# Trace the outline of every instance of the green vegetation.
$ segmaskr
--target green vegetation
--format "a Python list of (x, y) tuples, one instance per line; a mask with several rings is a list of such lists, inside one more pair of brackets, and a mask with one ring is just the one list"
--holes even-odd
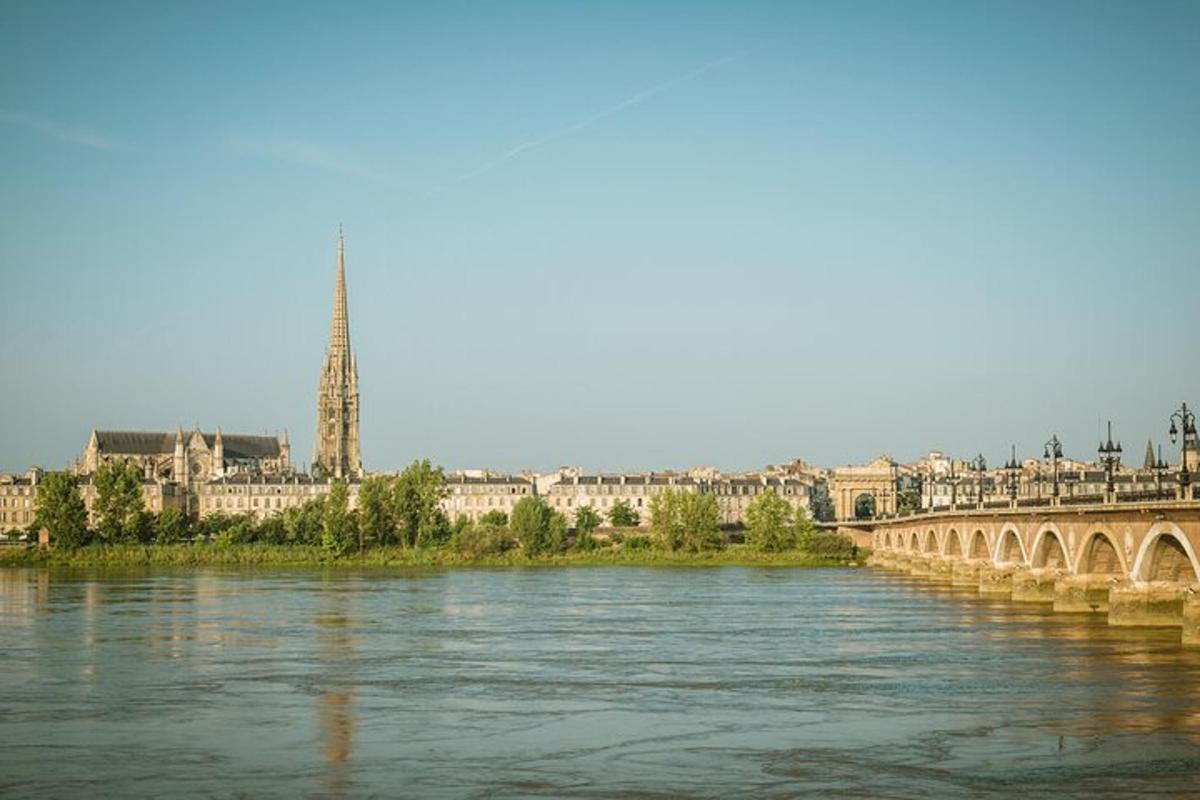
[(651, 498), (650, 504), (651, 530), (663, 539), (670, 550), (696, 553), (721, 548), (723, 544), (720, 528), (720, 516), (719, 507), (715, 496), (707, 493), (689, 492), (677, 489), (667, 489)]
[[(357, 508), (351, 508), (348, 484), (334, 480), (328, 494), (261, 520), (252, 514), (216, 513), (191, 523), (179, 509), (167, 509), (155, 517), (142, 507), (140, 473), (120, 463), (97, 475), (96, 531), (89, 530), (80, 490), (71, 476), (57, 472), (44, 478), (37, 500), (37, 522), (51, 531), (50, 549), (14, 548), (0, 552), (0, 565), (41, 564), (113, 565), (127, 564), (198, 565), (394, 565), (398, 566), (634, 564), (663, 565), (771, 564), (797, 566), (847, 563), (859, 557), (853, 543), (843, 536), (817, 533), (804, 514), (797, 515), (784, 499), (770, 492), (758, 496), (750, 506), (744, 545), (722, 529), (715, 495), (670, 488), (650, 499), (650, 531), (615, 529), (596, 535), (603, 518), (594, 508), (584, 506), (575, 511), (575, 539), (567, 538), (568, 520), (535, 495), (520, 498), (508, 516), (494, 509), (473, 522), (462, 516), (451, 523), (440, 506), (446, 492), (444, 475), (426, 461), (415, 462), (397, 477), (369, 477), (359, 487)], [(610, 510), (609, 520), (628, 522), (638, 516), (630, 507)]]
[(97, 521), (97, 532), (101, 540), (110, 543), (147, 541), (153, 521), (144, 508), (142, 496), (142, 472), (136, 464), (129, 462), (106, 462), (99, 465), (94, 477), (95, 497), (93, 511)]
[(610, 523), (613, 527), (620, 528), (626, 528), (637, 527), (640, 523), (640, 516), (626, 500), (618, 500), (613, 505), (608, 513)]
[(215, 541), (169, 545), (95, 544), (73, 549), (0, 548), (0, 567), (43, 566), (107, 567), (151, 566), (174, 567), (501, 567), (606, 566), (610, 565), (695, 567), (720, 566), (805, 567), (840, 566), (856, 559), (811, 554), (801, 550), (767, 554), (744, 545), (731, 545), (722, 550), (697, 553), (670, 550), (657, 546), (650, 537), (630, 537), (622, 547), (600, 547), (589, 551), (571, 550), (530, 558), (519, 548), (511, 547), (511, 534), (505, 529), (470, 527), (464, 534), (475, 538), (479, 545), (437, 548), (377, 547), (336, 557), (318, 545), (276, 545), (261, 543), (220, 544)]
[(68, 474), (61, 472), (46, 474), (39, 487), (35, 500), (35, 526), (53, 531), (58, 544), (67, 548), (81, 547), (90, 541), (86, 508), (75, 480)]

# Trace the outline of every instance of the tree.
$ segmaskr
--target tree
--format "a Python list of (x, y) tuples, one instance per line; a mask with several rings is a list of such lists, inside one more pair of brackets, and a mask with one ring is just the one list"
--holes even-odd
[(292, 544), (316, 545), (320, 543), (323, 536), (325, 497), (313, 497), (298, 507), (291, 507), (285, 510), (283, 516), (283, 521), (285, 541)]
[(359, 530), (360, 536), (367, 544), (382, 545), (390, 544), (395, 540), (396, 526), (395, 505), (393, 501), (391, 480), (382, 476), (372, 476), (364, 479), (359, 487), (358, 504), (360, 520)]
[(351, 547), (354, 531), (353, 518), (349, 511), (349, 493), (347, 483), (339, 478), (332, 483), (324, 505), (324, 511), (321, 544), (325, 550), (335, 555), (342, 555)]
[(93, 479), (96, 492), (93, 508), (97, 521), (97, 527), (103, 541), (108, 543), (138, 541), (148, 531), (147, 518), (144, 512), (142, 493), (142, 471), (134, 462), (103, 462), (97, 469)]
[(504, 511), (496, 509), (488, 511), (480, 517), (480, 523), (483, 524), (506, 528), (509, 523), (508, 516)]
[(900, 490), (897, 494), (897, 510), (901, 512), (914, 513), (921, 510), (921, 494), (919, 489), (911, 487)]
[(512, 534), (507, 527), (481, 521), (476, 524), (468, 524), (452, 536), (451, 545), (455, 551), (470, 559), (477, 559), (488, 556), (501, 554), (512, 548)]
[(602, 521), (600, 514), (589, 505), (580, 505), (575, 512), (575, 527), (578, 535), (589, 536), (598, 528)]
[(836, 515), (833, 502), (830, 494), (827, 480), (821, 479), (814, 483), (810, 497), (810, 508), (813, 519), (821, 521), (833, 521)]
[(173, 544), (182, 541), (187, 533), (187, 519), (181, 508), (171, 507), (163, 510), (157, 517), (154, 528), (154, 541), (158, 544)]
[(791, 505), (774, 491), (768, 490), (756, 496), (748, 506), (746, 515), (748, 543), (757, 549), (766, 552), (779, 552), (796, 546), (795, 513)]
[(531, 557), (559, 550), (566, 528), (566, 519), (560, 514), (551, 510), (540, 498), (533, 496), (523, 497), (514, 505), (510, 520), (510, 528), (517, 537), (524, 552)]
[(35, 526), (49, 530), (52, 543), (67, 548), (79, 547), (88, 543), (92, 535), (88, 528), (87, 512), (74, 477), (62, 472), (53, 472), (44, 476), (39, 484), (35, 500)]
[(404, 470), (394, 483), (393, 494), (396, 518), (400, 525), (403, 543), (408, 546), (441, 544), (449, 538), (450, 525), (441, 505), (447, 494), (442, 468), (434, 468), (428, 460), (416, 461)]
[(714, 495), (709, 493), (691, 492), (670, 488), (657, 494), (650, 500), (651, 527), (663, 540), (670, 549), (698, 552), (719, 547), (721, 543), (719, 506)]
[(683, 495), (681, 514), (685, 535), (684, 548), (695, 552), (711, 549), (719, 549), (723, 543), (720, 531), (720, 509), (715, 495), (708, 493), (688, 492)]
[(637, 511), (625, 500), (617, 500), (608, 512), (609, 521), (613, 527), (637, 527), (640, 523), (640, 517)]

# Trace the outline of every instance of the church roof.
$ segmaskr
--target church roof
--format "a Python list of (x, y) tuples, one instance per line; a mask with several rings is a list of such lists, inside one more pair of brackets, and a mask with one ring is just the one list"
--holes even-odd
[[(95, 434), (99, 452), (111, 455), (158, 455), (174, 453), (176, 433), (170, 432), (121, 431), (96, 430)], [(273, 436), (222, 434), (223, 451), (226, 458), (277, 458), (280, 454), (280, 442)], [(211, 449), (215, 441), (216, 433), (201, 433), (205, 443)]]
[[(224, 458), (277, 458), (280, 454), (280, 443), (274, 436), (254, 435), (228, 434), (221, 432)], [(202, 433), (203, 438), (210, 449), (215, 445), (215, 434)]]
[(110, 431), (96, 430), (95, 434), (98, 448), (101, 452), (137, 455), (148, 455), (174, 452), (175, 433), (136, 431)]

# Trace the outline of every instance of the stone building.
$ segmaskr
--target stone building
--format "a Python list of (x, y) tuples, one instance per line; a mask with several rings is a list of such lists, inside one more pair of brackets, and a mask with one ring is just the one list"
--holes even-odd
[(339, 228), (336, 267), (336, 280), (330, 338), (321, 373), (317, 398), (317, 422), (314, 465), (314, 470), (324, 475), (336, 478), (361, 478), (363, 474), (359, 433), (359, 397), (357, 364), (351, 350), (348, 315), (344, 260), (344, 239)]
[(0, 535), (7, 535), (10, 531), (23, 530), (29, 527), (34, 521), (37, 486), (42, 474), (41, 470), (33, 469), (24, 474), (0, 474)]
[(721, 512), (722, 523), (728, 525), (743, 525), (746, 520), (746, 511), (755, 498), (768, 491), (773, 491), (791, 505), (794, 511), (803, 513), (811, 519), (810, 502), (811, 485), (795, 477), (780, 477), (764, 475), (749, 475), (719, 478), (709, 483), (709, 490), (716, 495)]
[(92, 475), (101, 463), (115, 461), (133, 462), (139, 466), (147, 479), (171, 482), (187, 486), (199, 484), (212, 479), (247, 471), (281, 474), (291, 471), (290, 448), (286, 431), (281, 439), (266, 435), (224, 434), (218, 429), (214, 434), (195, 430), (185, 434), (181, 427), (174, 432), (93, 430), (82, 456), (73, 471), (79, 475)]
[[(250, 514), (260, 519), (268, 517), (327, 494), (330, 487), (330, 480), (294, 473), (285, 475), (281, 474), (241, 473), (211, 480), (196, 487), (196, 515), (201, 518), (219, 514), (235, 515)], [(350, 508), (356, 508), (359, 482), (349, 481)]]
[[(186, 514), (188, 510), (189, 491), (184, 485), (144, 477), (140, 485), (144, 511), (153, 514), (158, 514), (169, 508), (175, 508)], [(78, 483), (81, 497), (88, 513), (89, 525), (95, 526), (98, 522), (94, 510), (94, 506), (97, 494), (92, 475), (78, 477)]]
[[(35, 521), (36, 497), (43, 473), (40, 469), (34, 469), (23, 475), (0, 475), (0, 534), (6, 534), (14, 530), (27, 528)], [(141, 491), (144, 508), (149, 513), (157, 514), (168, 508), (176, 508), (186, 513), (188, 506), (188, 492), (185, 486), (150, 477), (142, 477)], [(96, 492), (92, 475), (74, 475), (78, 488), (87, 513), (90, 526), (97, 523), (94, 511)]]
[(523, 497), (536, 495), (536, 487), (532, 478), (522, 476), (500, 475), (485, 472), (474, 475), (459, 473), (448, 475), (446, 479), (447, 496), (441, 504), (451, 522), (463, 516), (473, 522), (491, 511), (500, 511), (510, 516), (514, 505)]

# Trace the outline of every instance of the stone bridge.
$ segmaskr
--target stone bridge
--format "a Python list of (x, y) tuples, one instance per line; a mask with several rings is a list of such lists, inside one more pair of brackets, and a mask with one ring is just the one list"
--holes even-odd
[(1015, 602), (1051, 603), (1057, 612), (1106, 613), (1111, 625), (1181, 626), (1184, 644), (1200, 644), (1200, 501), (1165, 501), (1086, 506), (953, 510), (838, 525), (873, 550), (869, 564), (958, 585), (976, 587), (981, 596), (1007, 598)]

